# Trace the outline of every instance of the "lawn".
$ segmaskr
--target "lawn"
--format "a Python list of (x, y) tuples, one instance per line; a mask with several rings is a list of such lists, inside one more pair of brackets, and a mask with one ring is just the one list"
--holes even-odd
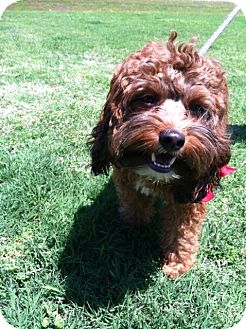
[(246, 73), (246, 24), (243, 16), (239, 14), (208, 53), (219, 59), (227, 72), (230, 91), (230, 125), (232, 133), (232, 158), (230, 164), (239, 168), (236, 173), (223, 179), (223, 188), (208, 206), (208, 213), (201, 237), (201, 246), (196, 265), (190, 272), (172, 282), (161, 272), (157, 239), (158, 222), (153, 228), (132, 233), (122, 228), (117, 219), (117, 201), (110, 177), (93, 177), (90, 171), (89, 151), (86, 145), (91, 129), (97, 120), (108, 90), (109, 80), (116, 64), (150, 40), (166, 40), (170, 30), (177, 29), (180, 40), (186, 40), (195, 34), (200, 36), (198, 47), (207, 40), (232, 8), (231, 4), (216, 4), (187, 1), (134, 0), (88, 1), (34, 1), (21, 1), (5, 13), (0, 22), (0, 191), (0, 309), (9, 322), (20, 329), (62, 328), (73, 329), (94, 328), (131, 329), (227, 329), (239, 320), (246, 305), (245, 205), (246, 111), (245, 89)]

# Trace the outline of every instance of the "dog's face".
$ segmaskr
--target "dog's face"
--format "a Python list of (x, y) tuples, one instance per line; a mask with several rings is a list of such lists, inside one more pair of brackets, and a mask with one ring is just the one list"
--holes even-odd
[(111, 81), (110, 89), (107, 100), (99, 122), (93, 130), (92, 135), (94, 139), (92, 143), (92, 169), (95, 174), (107, 173), (110, 163), (118, 167), (130, 168), (140, 175), (145, 176), (151, 179), (165, 182), (176, 181), (186, 182), (191, 180), (198, 182), (205, 179), (206, 184), (216, 176), (216, 170), (228, 162), (230, 157), (230, 153), (227, 129), (227, 117), (228, 93), (225, 75), (217, 61), (203, 58), (196, 52), (192, 44), (173, 44), (177, 34), (172, 32), (166, 46), (151, 43), (127, 59), (117, 68)]

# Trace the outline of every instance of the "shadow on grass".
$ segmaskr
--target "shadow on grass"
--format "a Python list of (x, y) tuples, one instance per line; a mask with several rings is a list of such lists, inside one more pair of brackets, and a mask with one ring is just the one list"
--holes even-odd
[(155, 228), (146, 227), (141, 230), (135, 231), (131, 231), (122, 225), (118, 219), (116, 193), (111, 180), (91, 206), (81, 207), (76, 211), (74, 224), (67, 240), (66, 246), (60, 260), (60, 269), (63, 277), (66, 283), (66, 295), (67, 299), (81, 306), (87, 306), (91, 309), (97, 309), (101, 307), (113, 306), (121, 302), (127, 292), (139, 289), (146, 289), (150, 278), (150, 274), (155, 271), (159, 263), (159, 251), (157, 233)]
[(246, 125), (229, 125), (229, 128), (232, 135), (231, 136), (232, 143), (235, 142), (239, 142), (246, 141)]

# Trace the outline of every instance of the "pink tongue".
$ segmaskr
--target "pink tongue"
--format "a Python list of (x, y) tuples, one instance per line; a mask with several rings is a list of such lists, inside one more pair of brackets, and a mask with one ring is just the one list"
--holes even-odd
[(157, 162), (163, 165), (169, 165), (171, 161), (173, 158), (173, 156), (171, 154), (167, 153), (163, 154), (155, 154), (156, 158), (156, 162)]

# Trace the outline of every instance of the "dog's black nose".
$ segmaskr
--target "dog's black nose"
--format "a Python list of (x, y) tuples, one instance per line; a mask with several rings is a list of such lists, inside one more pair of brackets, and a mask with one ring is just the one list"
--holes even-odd
[(166, 151), (170, 152), (172, 151), (176, 151), (182, 148), (185, 142), (185, 136), (177, 130), (169, 129), (161, 132), (160, 131), (159, 137), (159, 141)]

